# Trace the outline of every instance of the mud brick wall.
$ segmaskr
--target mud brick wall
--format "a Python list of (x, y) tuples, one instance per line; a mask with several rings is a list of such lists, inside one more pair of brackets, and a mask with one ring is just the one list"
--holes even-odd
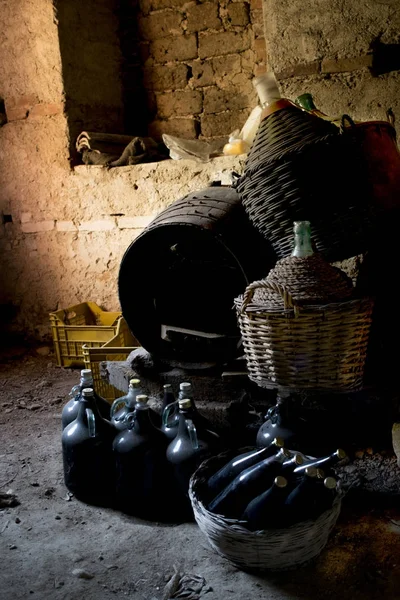
[(186, 2), (179, 0), (139, 0), (138, 35), (144, 75), (144, 85), (147, 95), (150, 114), (149, 133), (155, 137), (165, 133), (187, 138), (216, 138), (227, 135), (237, 128), (241, 128), (258, 100), (251, 81), (255, 74), (259, 74), (265, 70), (265, 45), (262, 6), (261, 0)]
[(311, 92), (317, 105), (326, 113), (335, 116), (347, 113), (360, 120), (386, 119), (386, 109), (391, 107), (400, 119), (400, 0), (381, 0), (374, 2), (367, 0), (315, 0), (305, 3), (301, 0), (291, 0), (285, 4), (278, 0), (263, 0), (268, 68), (275, 71), (284, 94), (291, 98), (305, 92)]

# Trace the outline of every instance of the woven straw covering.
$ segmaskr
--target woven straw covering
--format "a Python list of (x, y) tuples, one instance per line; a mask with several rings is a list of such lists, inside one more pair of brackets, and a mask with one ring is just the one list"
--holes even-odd
[(204, 485), (208, 478), (220, 468), (238, 452), (228, 451), (205, 461), (193, 475), (190, 482), (189, 494), (197, 524), (207, 538), (209, 543), (214, 550), (240, 568), (246, 570), (257, 570), (276, 571), (296, 568), (310, 561), (319, 555), (326, 544), (339, 515), (341, 506), (341, 500), (339, 494), (332, 508), (324, 513), (314, 521), (306, 521), (284, 529), (271, 529), (262, 531), (252, 532), (247, 529), (244, 522), (224, 518), (208, 511), (202, 501)]
[(237, 182), (237, 189), (246, 211), (254, 225), (271, 244), (278, 257), (282, 258), (290, 254), (292, 245), (292, 221), (310, 220), (313, 224), (313, 239), (317, 248), (331, 262), (359, 254), (365, 250), (373, 221), (373, 210), (366, 172), (365, 158), (358, 140), (326, 121), (303, 111), (297, 107), (291, 106), (272, 113), (262, 120), (247, 159), (243, 175)]
[(330, 304), (297, 306), (288, 292), (280, 287), (285, 310), (268, 310), (251, 304), (251, 297), (257, 287), (264, 287), (269, 291), (274, 284), (265, 281), (250, 284), (243, 296), (235, 299), (247, 365), (249, 378), (261, 387), (293, 391), (312, 389), (316, 391), (335, 391), (339, 392), (354, 391), (362, 387), (373, 303), (371, 298), (354, 299)]
[(307, 257), (289, 257), (279, 260), (276, 265), (268, 274), (266, 282), (272, 285), (264, 286), (261, 281), (253, 283), (254, 291), (251, 306), (269, 310), (282, 310), (285, 306), (281, 290), (290, 293), (292, 300), (297, 307), (306, 304), (321, 304), (339, 301), (350, 298), (353, 294), (353, 285), (351, 279), (342, 271), (327, 262), (317, 253)]

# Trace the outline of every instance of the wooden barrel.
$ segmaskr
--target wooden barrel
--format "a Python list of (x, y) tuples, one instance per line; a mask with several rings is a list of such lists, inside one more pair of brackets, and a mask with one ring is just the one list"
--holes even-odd
[(225, 362), (239, 355), (241, 351), (240, 335), (232, 301), (252, 281), (266, 275), (277, 260), (270, 246), (250, 223), (235, 190), (228, 186), (210, 188), (186, 195), (161, 212), (143, 232), (134, 240), (125, 253), (120, 266), (118, 286), (122, 312), (133, 334), (144, 348), (157, 358), (171, 365), (189, 368), (202, 368)]

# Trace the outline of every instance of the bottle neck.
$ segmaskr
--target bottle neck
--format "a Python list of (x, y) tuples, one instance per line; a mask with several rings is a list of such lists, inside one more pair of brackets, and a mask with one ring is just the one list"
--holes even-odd
[(258, 77), (253, 80), (253, 84), (256, 89), (259, 99), (260, 104), (262, 108), (266, 108), (275, 102), (281, 99), (281, 95), (279, 90), (277, 81), (273, 72), (268, 72)]
[(311, 236), (310, 223), (307, 221), (300, 222), (295, 222), (294, 227), (294, 248), (292, 252), (292, 256), (301, 258), (305, 257), (312, 256), (314, 253), (311, 242)]
[(126, 397), (126, 404), (127, 408), (132, 409), (136, 408), (135, 407), (136, 396), (138, 395), (138, 389), (133, 387), (129, 386), (128, 393)]
[(134, 426), (135, 431), (139, 433), (146, 433), (155, 429), (151, 421), (150, 416), (149, 406), (141, 406), (136, 405), (135, 417)]
[(166, 407), (175, 402), (175, 397), (172, 391), (166, 391), (168, 392), (164, 392), (163, 402), (162, 407), (162, 409), (163, 411)]

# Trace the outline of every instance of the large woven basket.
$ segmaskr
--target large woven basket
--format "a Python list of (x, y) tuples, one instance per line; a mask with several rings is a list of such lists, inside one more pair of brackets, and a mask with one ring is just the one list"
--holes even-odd
[(370, 188), (367, 180), (365, 158), (357, 138), (340, 131), (337, 127), (313, 115), (307, 113), (286, 100), (279, 109), (266, 115), (261, 122), (255, 139), (247, 159), (243, 175), (237, 182), (237, 189), (247, 213), (255, 226), (272, 245), (279, 258), (287, 256), (292, 248), (292, 221), (309, 220), (313, 222), (313, 240), (317, 248), (331, 262), (339, 260), (362, 253), (367, 246), (373, 222), (374, 207), (371, 201)]
[(243, 570), (279, 571), (297, 568), (317, 557), (326, 545), (330, 534), (338, 518), (341, 507), (341, 497), (338, 495), (332, 508), (321, 515), (314, 521), (308, 520), (284, 529), (274, 529), (252, 532), (245, 527), (245, 522), (226, 518), (212, 513), (205, 508), (204, 501), (204, 485), (208, 478), (226, 463), (234, 454), (231, 450), (211, 458), (201, 464), (191, 478), (189, 490), (189, 494), (196, 522), (207, 538), (210, 545), (216, 552)]
[[(289, 290), (274, 282), (264, 280), (255, 282), (248, 286), (244, 295), (235, 300), (249, 375), (249, 378), (261, 387), (293, 391), (312, 389), (316, 391), (354, 391), (362, 387), (373, 304), (372, 298), (359, 298), (321, 304), (311, 304), (299, 305), (293, 298)], [(252, 301), (254, 293), (261, 288), (267, 295), (279, 293), (282, 301), (282, 307), (272, 305), (262, 300), (257, 302)]]

